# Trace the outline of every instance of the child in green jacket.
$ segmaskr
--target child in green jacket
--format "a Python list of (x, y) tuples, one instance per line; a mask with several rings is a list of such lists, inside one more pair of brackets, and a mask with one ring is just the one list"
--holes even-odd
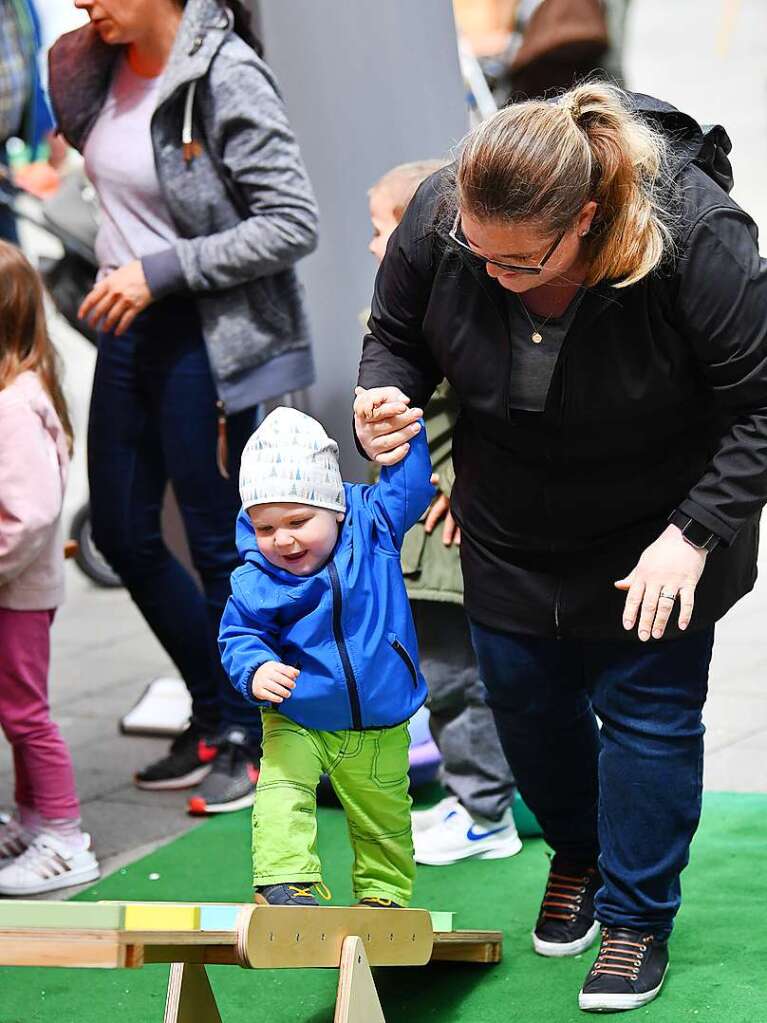
[[(407, 533), (401, 554), (401, 563), (416, 626), (422, 667), (429, 689), (430, 728), (443, 760), (441, 781), (449, 794), (432, 809), (412, 813), (416, 862), (439, 866), (471, 857), (501, 858), (513, 855), (522, 848), (510, 808), (515, 792), (514, 782), (502, 751), (491, 712), (484, 702), (484, 688), (479, 678), (463, 603), (463, 585), (459, 555), (460, 531), (450, 512), (449, 501), (454, 478), (452, 459), (452, 433), (459, 410), (455, 395), (444, 380), (424, 411), (431, 458), (439, 493), (426, 516)], [(369, 249), (379, 262), (384, 259), (387, 243), (419, 185), (442, 166), (444, 161), (430, 160), (396, 166), (385, 175), (367, 193), (374, 234)]]

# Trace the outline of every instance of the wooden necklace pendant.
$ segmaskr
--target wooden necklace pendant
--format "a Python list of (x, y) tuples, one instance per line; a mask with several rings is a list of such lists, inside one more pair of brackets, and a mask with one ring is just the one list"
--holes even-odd
[(536, 331), (531, 335), (531, 339), (534, 344), (540, 344), (543, 339), (542, 335), (537, 331)]

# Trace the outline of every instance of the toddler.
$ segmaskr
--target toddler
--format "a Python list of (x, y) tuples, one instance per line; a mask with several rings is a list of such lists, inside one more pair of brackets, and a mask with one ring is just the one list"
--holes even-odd
[[(219, 640), (223, 663), (237, 690), (263, 708), (263, 755), (253, 814), (253, 861), (256, 902), (287, 905), (318, 905), (311, 886), (321, 883), (321, 867), (316, 848), (316, 786), (326, 772), (346, 814), (354, 853), (353, 892), (359, 903), (375, 906), (405, 906), (410, 902), (414, 872), (408, 787), (408, 720), (426, 699), (426, 686), (418, 666), (415, 632), (398, 558), (404, 535), (425, 511), (434, 495), (427, 444), (420, 423), (413, 424), (411, 450), (394, 468), (384, 468), (376, 485), (344, 484), (339, 473), (337, 445), (316, 421), (296, 410), (278, 407), (249, 439), (242, 457), (240, 477), (242, 508), (237, 521), (237, 543), (244, 564), (232, 574), (232, 594), (223, 615)], [(365, 415), (376, 416), (372, 401)]]
[(66, 407), (56, 377), (54, 351), (47, 336), (39, 278), (19, 249), (0, 241), (0, 725), (13, 749), (15, 776), (15, 807), (10, 818), (0, 825), (0, 895), (33, 895), (95, 880), (100, 872), (87, 835), (82, 832), (73, 769), (68, 750), (50, 716), (47, 693), (51, 623), (64, 591), (64, 547), (60, 520), (72, 438)]

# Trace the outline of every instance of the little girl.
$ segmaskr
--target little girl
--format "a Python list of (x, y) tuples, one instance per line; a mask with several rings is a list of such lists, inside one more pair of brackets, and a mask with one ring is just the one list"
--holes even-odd
[(15, 776), (15, 808), (10, 819), (0, 825), (0, 895), (33, 895), (91, 881), (99, 876), (99, 866), (90, 848), (90, 837), (82, 831), (71, 757), (56, 725), (50, 719), (47, 691), (51, 622), (64, 594), (63, 536), (61, 526), (62, 504), (73, 434), (55, 372), (55, 354), (46, 332), (40, 279), (18, 248), (0, 241), (0, 725), (13, 749)]

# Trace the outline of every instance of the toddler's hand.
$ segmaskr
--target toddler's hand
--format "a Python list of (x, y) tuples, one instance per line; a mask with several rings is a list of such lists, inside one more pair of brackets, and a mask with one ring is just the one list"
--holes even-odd
[(356, 387), (354, 405), (355, 431), (360, 444), (368, 457), (383, 465), (394, 465), (408, 454), (410, 441), (422, 429), (419, 421), (423, 415), (422, 409), (409, 409), (410, 399), (397, 388), (389, 387), (367, 389)]
[(252, 689), (253, 697), (258, 700), (264, 700), (278, 704), (291, 695), (291, 691), (295, 688), (295, 681), (300, 673), (297, 668), (274, 661), (270, 661), (261, 665), (254, 674), (252, 682)]
[[(378, 418), (380, 408), (384, 412), (400, 413), (406, 411), (408, 400), (400, 392), (393, 388), (383, 388), (367, 389), (357, 386), (355, 390), (354, 413), (366, 422), (371, 422)], [(391, 403), (391, 409), (385, 411), (382, 407)]]

